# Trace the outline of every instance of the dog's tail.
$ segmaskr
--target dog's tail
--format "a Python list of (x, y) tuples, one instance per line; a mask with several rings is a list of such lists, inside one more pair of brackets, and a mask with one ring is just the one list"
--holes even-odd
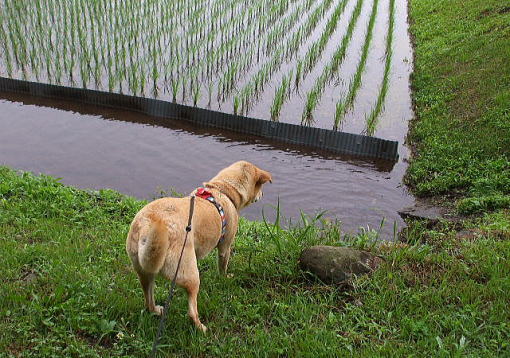
[(146, 232), (141, 232), (138, 242), (138, 258), (141, 268), (148, 273), (157, 274), (162, 268), (166, 258), (168, 249), (170, 242), (170, 234), (167, 226), (163, 220), (156, 214), (153, 214), (148, 217), (152, 222)]

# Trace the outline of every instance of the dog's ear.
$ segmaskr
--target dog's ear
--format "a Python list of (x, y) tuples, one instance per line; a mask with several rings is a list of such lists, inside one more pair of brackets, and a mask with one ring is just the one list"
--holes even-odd
[(269, 181), (271, 184), (272, 182), (272, 177), (270, 173), (266, 171), (259, 169), (258, 170), (259, 179), (258, 177), (258, 183), (263, 184), (264, 184)]

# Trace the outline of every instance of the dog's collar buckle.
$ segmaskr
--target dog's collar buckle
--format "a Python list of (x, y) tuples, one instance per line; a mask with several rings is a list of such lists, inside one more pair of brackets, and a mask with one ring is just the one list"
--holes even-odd
[(206, 189), (202, 187), (198, 187), (196, 191), (195, 196), (199, 197), (206, 200), (210, 202), (215, 206), (219, 213), (222, 221), (222, 225), (221, 236), (219, 240), (218, 244), (222, 242), (224, 239), (225, 234), (226, 230), (227, 221), (226, 219), (225, 212), (222, 206), (218, 203), (214, 197), (211, 192), (210, 192)]

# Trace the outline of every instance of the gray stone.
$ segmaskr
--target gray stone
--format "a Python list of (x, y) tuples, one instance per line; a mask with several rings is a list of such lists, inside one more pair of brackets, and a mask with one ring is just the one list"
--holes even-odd
[(345, 283), (355, 276), (367, 274), (376, 269), (383, 261), (383, 259), (368, 252), (345, 247), (321, 246), (314, 246), (304, 250), (299, 259), (300, 267), (304, 270), (312, 273), (324, 282), (338, 284)]
[(405, 219), (409, 218), (414, 219), (425, 219), (431, 221), (437, 221), (440, 219), (445, 219), (447, 214), (446, 209), (426, 203), (417, 201), (414, 206), (408, 207), (402, 210), (398, 211), (400, 216)]

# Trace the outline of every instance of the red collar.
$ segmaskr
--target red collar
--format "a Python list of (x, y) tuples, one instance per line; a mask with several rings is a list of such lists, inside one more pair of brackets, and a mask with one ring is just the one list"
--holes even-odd
[(199, 197), (203, 199), (208, 200), (208, 198), (213, 197), (212, 193), (210, 192), (206, 189), (202, 187), (198, 187), (200, 188), (197, 188), (195, 196)]
[(222, 225), (221, 236), (219, 240), (219, 244), (223, 241), (226, 229), (227, 222), (224, 210), (222, 206), (218, 203), (210, 191), (202, 187), (198, 187), (196, 191), (195, 196), (199, 197), (208, 201), (215, 205), (215, 206), (219, 213), (222, 221)]

